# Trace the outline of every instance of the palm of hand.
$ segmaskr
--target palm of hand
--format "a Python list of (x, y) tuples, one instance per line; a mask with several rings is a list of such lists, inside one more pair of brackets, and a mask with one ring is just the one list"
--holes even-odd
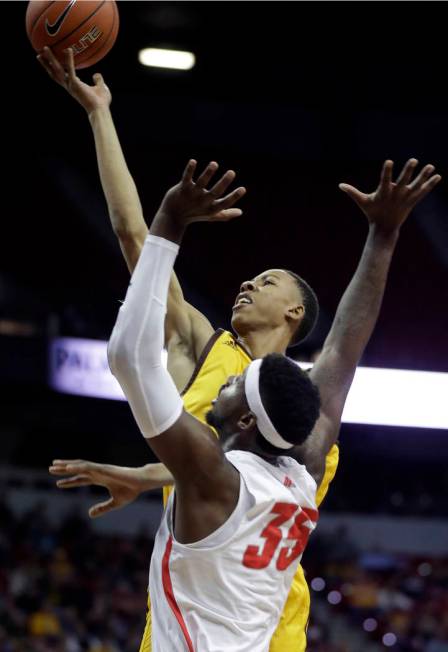
[(111, 102), (112, 96), (101, 75), (97, 74), (93, 75), (94, 85), (89, 85), (81, 81), (76, 74), (73, 50), (70, 48), (64, 52), (64, 65), (55, 57), (50, 48), (45, 47), (40, 55), (38, 55), (38, 60), (53, 80), (68, 91), (89, 113), (93, 110), (103, 106), (107, 107)]
[(102, 106), (109, 106), (111, 102), (112, 98), (111, 94), (108, 88), (103, 82), (92, 86), (83, 82), (77, 77), (73, 79), (67, 79), (67, 89), (71, 95), (83, 105), (88, 110)]
[(386, 231), (395, 231), (404, 223), (414, 206), (433, 189), (441, 179), (440, 175), (434, 175), (434, 166), (427, 164), (413, 180), (412, 178), (418, 162), (416, 159), (410, 159), (403, 168), (396, 182), (392, 181), (393, 162), (388, 160), (384, 163), (380, 181), (378, 187), (373, 193), (365, 194), (349, 184), (340, 184), (340, 189), (347, 193), (357, 204), (365, 214), (370, 224)]
[(204, 189), (192, 183), (185, 186), (181, 182), (168, 191), (163, 202), (163, 207), (171, 214), (178, 215), (182, 215), (182, 221), (188, 224), (193, 216), (196, 222), (201, 219), (205, 220), (213, 215), (213, 205), (214, 198)]
[(367, 217), (370, 222), (379, 226), (386, 226), (391, 229), (399, 227), (406, 219), (415, 203), (409, 190), (408, 186), (401, 186), (393, 181), (386, 185), (380, 185), (375, 192), (364, 195), (362, 208)]
[(203, 221), (227, 221), (242, 214), (242, 210), (232, 207), (245, 193), (245, 188), (241, 187), (225, 194), (235, 177), (235, 172), (229, 169), (209, 190), (207, 187), (218, 168), (218, 164), (214, 162), (209, 163), (205, 169), (196, 180), (192, 180), (197, 164), (192, 158), (187, 165), (183, 174), (182, 180), (167, 192), (162, 202), (160, 212), (171, 216), (179, 225), (186, 226), (192, 222)]
[(111, 497), (114, 498), (115, 506), (118, 507), (124, 506), (134, 501), (139, 495), (139, 491), (123, 483), (106, 480), (100, 483), (109, 491)]

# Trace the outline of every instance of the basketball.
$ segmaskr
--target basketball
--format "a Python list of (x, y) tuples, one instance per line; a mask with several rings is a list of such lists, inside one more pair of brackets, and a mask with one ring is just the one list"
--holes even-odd
[(111, 49), (117, 37), (119, 26), (119, 18), (116, 0), (58, 0), (54, 1), (40, 0), (33, 0), (28, 3), (26, 15), (26, 29), (28, 37), (35, 51), (40, 53), (45, 46), (50, 47), (57, 58), (63, 62), (63, 51), (68, 48), (73, 48), (75, 66), (77, 69), (89, 67), (101, 60)]

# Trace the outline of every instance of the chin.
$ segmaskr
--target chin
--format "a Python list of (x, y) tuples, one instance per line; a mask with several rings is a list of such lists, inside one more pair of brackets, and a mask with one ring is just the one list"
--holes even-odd
[(245, 317), (238, 312), (232, 316), (231, 323), (232, 328), (238, 336), (242, 336), (246, 333), (251, 330), (251, 325)]
[(214, 416), (213, 409), (210, 409), (205, 415), (205, 419), (207, 424), (210, 426), (214, 427)]
[(216, 408), (212, 408), (206, 413), (205, 418), (208, 425), (215, 429), (218, 435), (221, 440), (221, 435), (225, 429), (224, 428), (224, 422), (215, 409)]

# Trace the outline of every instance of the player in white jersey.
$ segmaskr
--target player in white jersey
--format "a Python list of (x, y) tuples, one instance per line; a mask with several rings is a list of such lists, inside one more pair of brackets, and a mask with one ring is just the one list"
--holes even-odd
[(176, 538), (173, 525), (173, 495), (169, 500), (156, 539), (151, 563), (149, 584), (152, 608), (153, 651), (170, 649), (177, 650), (260, 652), (268, 650), (271, 637), (277, 625), (310, 532), (314, 528), (318, 514), (315, 502), (316, 484), (305, 468), (289, 457), (279, 456), (276, 461), (267, 461), (257, 454), (240, 450), (233, 450), (225, 454), (226, 459), (240, 474), (239, 498), (236, 508), (224, 524), (211, 534), (194, 543), (182, 544)]
[(316, 488), (324, 472), (326, 451), (314, 455), (314, 467), (308, 470), (291, 457), (296, 445), (306, 446), (320, 410), (319, 392), (306, 373), (284, 355), (275, 353), (251, 362), (242, 375), (229, 378), (212, 405), (206, 421), (218, 431), (219, 440), (210, 428), (187, 413), (172, 379), (161, 363), (168, 289), (173, 266), (185, 228), (191, 222), (203, 220), (218, 221), (238, 216), (241, 211), (232, 207), (245, 192), (241, 187), (223, 197), (235, 174), (228, 171), (209, 191), (205, 189), (213, 174), (210, 167), (194, 182), (195, 161), (189, 161), (181, 182), (167, 193), (152, 224), (111, 337), (108, 351), (110, 367), (122, 386), (141, 431), (150, 446), (175, 477), (175, 491), (169, 501), (156, 537), (150, 572), (150, 590), (152, 601), (152, 652), (267, 651), (304, 548), (318, 517), (315, 500)]

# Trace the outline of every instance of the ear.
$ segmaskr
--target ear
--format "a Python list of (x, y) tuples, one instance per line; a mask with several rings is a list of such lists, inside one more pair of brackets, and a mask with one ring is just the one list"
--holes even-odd
[(255, 415), (251, 412), (247, 412), (240, 417), (237, 423), (238, 428), (242, 431), (246, 431), (256, 426), (257, 419)]
[(298, 305), (294, 305), (287, 308), (286, 313), (286, 319), (289, 321), (298, 322), (302, 320), (305, 313), (305, 309), (302, 303)]

